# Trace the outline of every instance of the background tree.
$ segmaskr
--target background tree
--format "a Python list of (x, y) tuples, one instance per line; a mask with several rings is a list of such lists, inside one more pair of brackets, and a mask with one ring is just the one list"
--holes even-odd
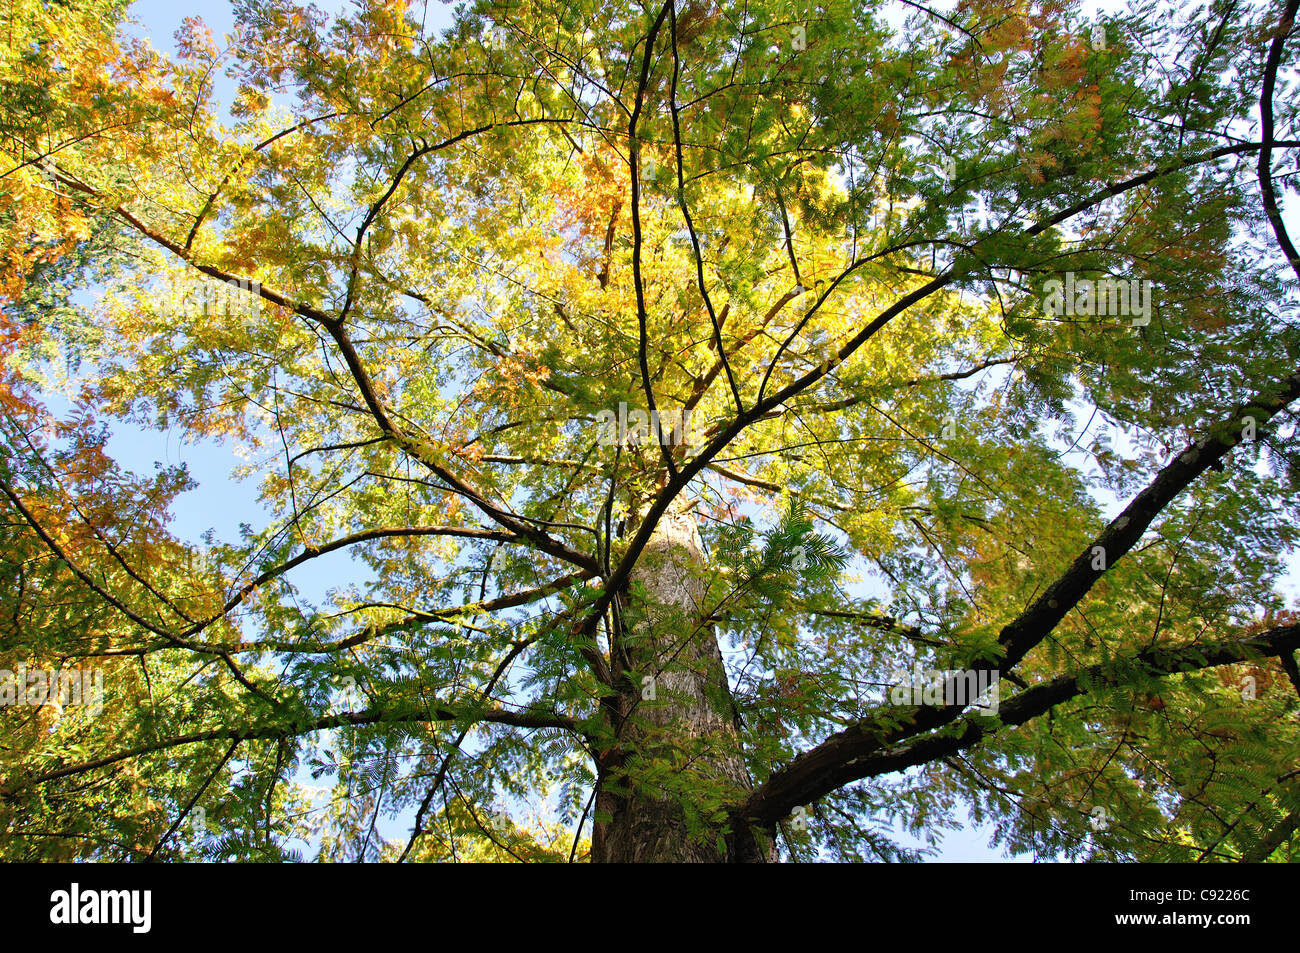
[[(120, 4), (83, 8), (16, 0), (5, 23), (5, 168), (4, 561), (0, 661), (8, 668), (102, 667), (105, 713), (6, 707), (0, 804), (10, 857), (286, 858), (304, 838), (329, 859), (741, 860), (917, 857), (892, 836), (896, 821), (934, 836), (970, 805), (1013, 851), (1152, 860), (1291, 859), (1300, 809), (1298, 627), (1276, 588), (1296, 527), (1297, 257), (1281, 216), (1279, 192), (1295, 188), (1296, 119), (1286, 56), (1296, 5), (1154, 5), (1091, 22), (1063, 2), (728, 4), (474, 3), (439, 33), (425, 7), (364, 2), (342, 17), (285, 2), (236, 4), (240, 32), (221, 43), (190, 19), (173, 60), (119, 33)], [(165, 510), (189, 482), (182, 469), (145, 479), (120, 471), (102, 451), (105, 420), (225, 442), (244, 455), (272, 521), (233, 540), (172, 538)], [(996, 717), (962, 704), (893, 703), (914, 668), (995, 672), (1003, 681)], [(293, 582), (331, 552), (351, 554), (355, 572), (316, 606)], [(79, 362), (60, 421), (36, 401), (59, 388), (53, 348)], [(308, 773), (333, 785), (326, 809), (311, 811)], [(384, 838), (379, 818), (403, 819), (407, 836)], [(1082, 292), (1108, 278), (1134, 294)], [(654, 415), (694, 427), (637, 427)]]

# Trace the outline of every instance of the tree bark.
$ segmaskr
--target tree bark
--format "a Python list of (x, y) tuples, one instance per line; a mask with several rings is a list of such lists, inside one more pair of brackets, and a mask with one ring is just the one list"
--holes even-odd
[(611, 647), (612, 667), (622, 675), (618, 696), (605, 708), (616, 742), (600, 761), (591, 859), (596, 862), (721, 862), (774, 859), (769, 846), (758, 847), (749, 831), (737, 831), (724, 813), (726, 803), (741, 803), (753, 786), (742, 754), (737, 712), (705, 601), (704, 557), (693, 514), (685, 512), (664, 515), (631, 575), (628, 591), (620, 595), (619, 605), (624, 622)]

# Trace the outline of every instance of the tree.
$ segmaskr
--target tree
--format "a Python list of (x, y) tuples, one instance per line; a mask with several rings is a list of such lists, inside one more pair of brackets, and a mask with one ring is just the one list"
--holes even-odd
[[(0, 661), (7, 672), (103, 671), (103, 708), (12, 704), (4, 709), (0, 805), (9, 857), (292, 859), (306, 839), (327, 859), (699, 860), (914, 859), (893, 824), (933, 835), (959, 822), (963, 803), (1013, 851), (1138, 860), (1294, 860), (1300, 804), (1300, 627), (1276, 585), (1297, 539), (1298, 258), (1278, 194), (1296, 188), (1296, 115), (1287, 50), (1298, 0), (1256, 9), (1228, 0), (1181, 12), (1143, 3), (1126, 15), (1087, 20), (1072, 3), (965, 0), (952, 9), (907, 2), (472, 3), (440, 34), (421, 5), (367, 2), (336, 18), (286, 1), (235, 4), (240, 30), (220, 43), (189, 19), (171, 60), (120, 32), (119, 3), (86, 9), (16, 0), (6, 25), (5, 201), (3, 544)], [(182, 467), (145, 479), (120, 469), (102, 449), (108, 422), (238, 447), (271, 519), (236, 540), (174, 538), (166, 508), (193, 483)], [(294, 584), (329, 554), (349, 554), (355, 572), (316, 606)], [(40, 398), (59, 389), (62, 354), (70, 409), (57, 423)], [(307, 774), (330, 781), (326, 806), (314, 809)], [(399, 818), (408, 833), (384, 838), (379, 818)]]

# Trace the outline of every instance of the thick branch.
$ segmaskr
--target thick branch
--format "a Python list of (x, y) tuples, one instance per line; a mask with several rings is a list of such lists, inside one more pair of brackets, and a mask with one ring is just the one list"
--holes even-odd
[[(1251, 416), (1259, 426), (1300, 395), (1300, 372), (1261, 392), (1210, 431), (1212, 435), (1194, 443), (1176, 457), (1075, 560), (1026, 610), (1004, 627), (998, 641), (1004, 655), (992, 668), (1005, 675), (1064, 618), (1107, 569), (1094, 569), (1096, 551), (1100, 547), (1107, 568), (1136, 544), (1155, 517), (1189, 484), (1228, 453), (1241, 439), (1243, 416)], [(853, 769), (868, 757), (902, 740), (946, 725), (962, 715), (963, 705), (880, 709), (797, 758), (763, 785), (779, 792), (804, 789), (809, 782), (823, 783)], [(778, 796), (787, 812), (803, 802)], [(894, 727), (877, 728), (872, 721), (883, 714)]]
[(1288, 0), (1270, 48), (1265, 68), (1260, 101), (1262, 144), (1258, 164), (1258, 174), (1265, 211), (1279, 243), (1293, 270), (1300, 276), (1300, 257), (1283, 222), (1272, 180), (1272, 149), (1275, 142), (1273, 96), (1285, 41), (1293, 28), (1300, 0)]
[(864, 753), (860, 740), (863, 731), (857, 725), (832, 737), (769, 778), (734, 814), (751, 822), (770, 827), (800, 805), (807, 804), (849, 783), (934, 761), (975, 745), (1001, 727), (1016, 727), (1087, 691), (1083, 684), (1121, 684), (1128, 673), (1140, 668), (1151, 675), (1164, 676), (1235, 663), (1254, 656), (1277, 656), (1300, 648), (1300, 625), (1287, 625), (1238, 640), (1205, 645), (1188, 645), (1173, 649), (1151, 648), (1125, 661), (1088, 667), (1085, 672), (1065, 675), (1033, 687), (1000, 704), (997, 716), (977, 715), (957, 727), (961, 729), (890, 747), (875, 746)]

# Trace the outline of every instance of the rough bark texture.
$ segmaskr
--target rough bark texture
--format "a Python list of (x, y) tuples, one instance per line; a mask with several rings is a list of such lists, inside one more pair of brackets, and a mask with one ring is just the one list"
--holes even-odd
[[(693, 515), (686, 512), (664, 516), (631, 576), (631, 592), (621, 603), (628, 624), (612, 655), (628, 678), (610, 717), (620, 742), (602, 763), (592, 855), (596, 862), (719, 862), (769, 859), (768, 851), (754, 848), (747, 833), (740, 839), (724, 834), (725, 819), (709, 815), (704, 805), (743, 801), (752, 784), (743, 760), (734, 709), (713, 627), (705, 622), (703, 555)], [(653, 677), (653, 689), (647, 689), (646, 676)], [(636, 596), (638, 584), (643, 588), (643, 599)]]

